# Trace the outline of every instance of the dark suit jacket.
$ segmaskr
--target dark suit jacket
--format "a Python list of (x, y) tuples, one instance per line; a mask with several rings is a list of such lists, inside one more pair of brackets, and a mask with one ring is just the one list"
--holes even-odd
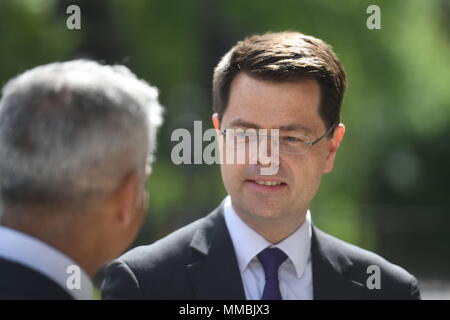
[[(232, 242), (225, 223), (222, 205), (209, 215), (182, 228), (151, 245), (135, 248), (115, 261), (107, 268), (101, 296), (105, 299), (203, 299), (245, 300), (245, 293)], [(339, 240), (321, 231), (313, 226), (312, 241), (311, 245), (314, 299), (421, 299), (416, 279), (406, 271), (375, 254)], [(369, 276), (366, 268), (371, 265), (378, 265), (381, 271), (381, 289), (367, 289), (366, 282)]]
[(30, 299), (35, 300), (73, 300), (72, 296), (68, 294), (65, 290), (52, 280), (43, 275), (38, 272), (20, 264), (0, 258), (0, 300), (10, 299), (13, 300), (26, 300)]

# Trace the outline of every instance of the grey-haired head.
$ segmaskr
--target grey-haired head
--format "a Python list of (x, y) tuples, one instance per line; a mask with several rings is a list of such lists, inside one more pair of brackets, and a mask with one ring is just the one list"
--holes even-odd
[(156, 130), (162, 123), (162, 108), (158, 101), (158, 92), (156, 88), (139, 79), (127, 67), (101, 65), (94, 61), (76, 60), (36, 67), (19, 75), (8, 82), (3, 89), (3, 94), (0, 104), (0, 195), (4, 206), (27, 205), (75, 205), (79, 207), (97, 197), (113, 191), (128, 173), (134, 171), (144, 178), (145, 170), (151, 163), (156, 146)]

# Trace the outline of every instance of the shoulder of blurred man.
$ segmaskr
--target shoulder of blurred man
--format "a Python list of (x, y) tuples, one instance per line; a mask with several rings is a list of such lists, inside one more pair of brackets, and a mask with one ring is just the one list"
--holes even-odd
[(72, 300), (75, 299), (55, 282), (44, 275), (36, 271), (21, 264), (0, 257), (0, 270), (3, 272), (0, 276), (0, 300)]
[[(221, 205), (210, 214), (172, 233), (151, 245), (138, 247), (128, 252), (108, 266), (102, 288), (103, 299), (246, 299), (232, 242), (225, 224)], [(311, 254), (313, 269), (313, 283), (314, 299), (420, 299), (420, 294), (416, 278), (405, 270), (374, 253), (345, 242), (326, 233), (313, 226)], [(369, 282), (373, 285), (372, 280), (379, 281), (379, 285), (371, 286)]]

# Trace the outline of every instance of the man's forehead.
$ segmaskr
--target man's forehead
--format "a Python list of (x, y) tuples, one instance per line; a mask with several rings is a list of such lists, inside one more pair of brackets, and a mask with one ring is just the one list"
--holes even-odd
[(320, 90), (316, 80), (309, 80), (294, 82), (274, 82), (257, 79), (242, 74), (237, 76), (233, 81), (230, 91), (230, 98), (225, 109), (224, 115), (231, 112), (233, 116), (244, 118), (254, 117), (267, 118), (284, 122), (279, 125), (288, 125), (289, 120), (303, 124), (301, 118), (319, 116)]

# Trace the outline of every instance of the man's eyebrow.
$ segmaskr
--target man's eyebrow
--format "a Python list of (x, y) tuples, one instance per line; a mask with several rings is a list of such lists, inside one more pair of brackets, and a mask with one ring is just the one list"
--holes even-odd
[[(288, 124), (290, 125), (280, 126), (279, 128), (275, 128), (273, 129), (278, 129), (281, 131), (305, 131), (309, 133), (313, 133), (313, 131), (309, 128), (301, 124)], [(261, 127), (256, 124), (247, 121), (239, 118), (230, 122), (230, 126), (234, 127), (234, 126), (247, 128), (251, 128), (260, 129)]]
[(256, 124), (246, 121), (242, 119), (238, 118), (239, 119), (232, 120), (229, 125), (232, 127), (239, 126), (237, 127), (254, 128), (259, 129), (260, 127)]
[(301, 124), (290, 124), (292, 125), (282, 126), (278, 129), (281, 131), (305, 131), (309, 133), (313, 133), (313, 130)]

